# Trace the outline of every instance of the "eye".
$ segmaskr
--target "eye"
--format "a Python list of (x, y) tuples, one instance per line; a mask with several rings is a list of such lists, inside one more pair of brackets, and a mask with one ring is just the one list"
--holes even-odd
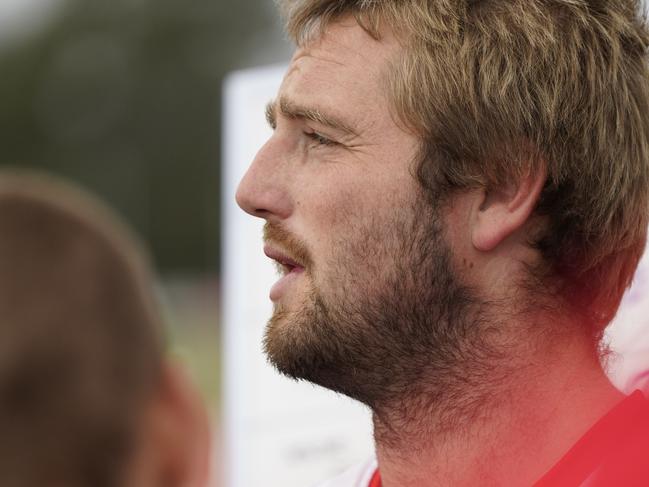
[(330, 139), (316, 132), (303, 132), (306, 136), (315, 142), (315, 145), (328, 146), (337, 145), (337, 142), (333, 141)]

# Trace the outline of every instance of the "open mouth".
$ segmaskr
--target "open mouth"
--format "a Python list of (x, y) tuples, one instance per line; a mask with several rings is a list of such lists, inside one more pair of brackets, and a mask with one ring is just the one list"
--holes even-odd
[(272, 287), (270, 293), (270, 297), (272, 301), (277, 301), (284, 295), (291, 284), (304, 270), (304, 266), (282, 252), (268, 245), (267, 244), (264, 248), (265, 255), (272, 259), (277, 267), (281, 277)]
[(280, 273), (284, 275), (291, 273), (294, 269), (298, 269), (298, 266), (293, 265), (286, 263), (278, 263), (278, 266), (280, 270)]

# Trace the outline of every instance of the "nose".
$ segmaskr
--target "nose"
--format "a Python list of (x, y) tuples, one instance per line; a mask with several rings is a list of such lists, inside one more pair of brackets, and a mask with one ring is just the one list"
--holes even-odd
[(236, 194), (237, 204), (245, 211), (251, 215), (268, 220), (278, 220), (285, 219), (291, 214), (292, 208), (289, 186), (289, 176), (286, 172), (286, 154), (282, 152), (279, 146), (271, 138), (259, 151), (239, 184)]

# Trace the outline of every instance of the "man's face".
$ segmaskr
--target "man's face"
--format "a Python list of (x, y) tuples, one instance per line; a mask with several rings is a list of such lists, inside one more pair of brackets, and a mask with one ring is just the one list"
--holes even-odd
[(420, 146), (416, 137), (399, 127), (391, 112), (386, 87), (387, 64), (400, 50), (396, 40), (388, 33), (379, 41), (373, 40), (354, 20), (345, 20), (329, 26), (323, 36), (296, 51), (276, 99), (269, 107), (269, 118), (275, 132), (256, 157), (238, 189), (237, 201), (246, 212), (265, 219), (265, 254), (279, 262), (283, 276), (270, 292), (275, 309), (267, 330), (265, 346), (269, 358), (282, 373), (321, 384), (370, 404), (383, 400), (387, 389), (397, 394), (396, 375), (406, 384), (422, 373), (417, 357), (430, 359), (430, 348), (439, 347), (439, 332), (447, 333), (448, 309), (466, 297), (454, 282), (444, 241), (439, 211), (427, 204), (411, 172)]

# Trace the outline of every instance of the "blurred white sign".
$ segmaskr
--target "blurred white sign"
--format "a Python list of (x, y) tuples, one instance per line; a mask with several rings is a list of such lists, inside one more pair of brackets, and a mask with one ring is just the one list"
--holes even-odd
[[(257, 151), (271, 134), (263, 117), (265, 105), (277, 93), (285, 65), (233, 73), (225, 84), (224, 151), (224, 240), (223, 281), (224, 426), (226, 487), (306, 487), (372, 455), (372, 436), (369, 414), (363, 407), (343, 397), (305, 383), (297, 383), (281, 377), (266, 362), (261, 350), (263, 330), (272, 309), (268, 294), (276, 275), (270, 261), (263, 255), (261, 241), (262, 221), (245, 214), (236, 205), (234, 198), (236, 187)], [(626, 391), (642, 385), (641, 371), (649, 369), (649, 258), (644, 258), (632, 289), (625, 297), (622, 308), (608, 335), (613, 351), (610, 362), (610, 373), (617, 386)]]

